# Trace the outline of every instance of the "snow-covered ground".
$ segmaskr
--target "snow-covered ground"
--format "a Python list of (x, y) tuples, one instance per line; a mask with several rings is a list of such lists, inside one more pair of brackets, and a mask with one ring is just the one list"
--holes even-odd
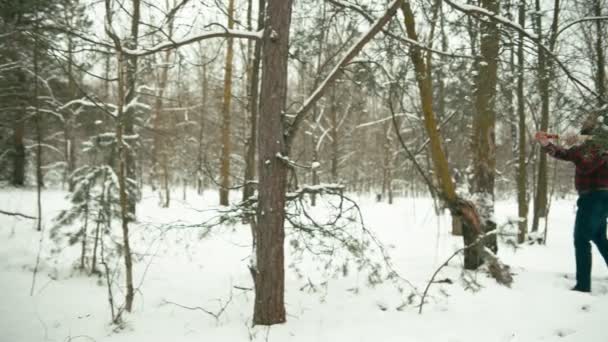
[[(200, 210), (216, 203), (218, 194), (208, 191), (201, 197), (189, 192), (187, 203), (175, 201), (170, 209), (159, 208), (155, 197), (149, 193), (139, 207), (139, 224), (133, 227), (133, 248), (144, 258), (135, 264), (136, 295), (134, 313), (125, 316), (126, 326), (118, 332), (111, 323), (106, 288), (102, 279), (81, 274), (73, 267), (77, 263), (78, 247), (67, 248), (58, 255), (49, 255), (53, 244), (47, 237), (43, 240), (42, 259), (34, 294), (30, 296), (32, 273), (40, 238), (32, 221), (0, 215), (0, 342), (74, 341), (302, 341), (399, 341), (476, 342), (571, 341), (608, 342), (608, 329), (602, 325), (608, 320), (608, 269), (594, 248), (593, 294), (571, 293), (574, 264), (572, 240), (575, 201), (572, 197), (554, 201), (549, 219), (548, 245), (528, 245), (516, 250), (503, 244), (499, 254), (516, 275), (512, 288), (501, 287), (483, 273), (472, 274), (483, 287), (478, 291), (468, 290), (461, 279), (462, 260), (460, 256), (441, 272), (437, 279), (451, 278), (454, 284), (440, 283), (432, 285), (428, 301), (421, 316), (415, 304), (402, 307), (404, 299), (390, 281), (374, 287), (367, 287), (365, 276), (353, 270), (347, 277), (333, 279), (313, 292), (306, 285), (306, 276), (316, 278), (316, 264), (302, 265), (308, 274), (299, 279), (293, 271), (287, 270), (286, 299), (288, 323), (271, 327), (251, 327), (253, 300), (252, 283), (247, 267), (250, 250), (250, 232), (248, 227), (239, 225), (215, 230), (204, 236), (199, 228), (174, 229), (161, 234), (155, 226), (162, 222), (200, 223), (207, 213)], [(430, 200), (398, 198), (394, 205), (376, 203), (368, 196), (359, 199), (367, 226), (387, 247), (396, 270), (421, 292), (435, 269), (462, 244), (461, 239), (450, 236), (450, 222), (447, 216), (436, 218)], [(4, 189), (0, 194), (0, 209), (35, 214), (35, 192)], [(67, 205), (62, 191), (45, 191), (43, 198), (45, 226), (48, 232), (52, 217)], [(501, 223), (516, 215), (516, 202), (511, 200), (498, 202), (496, 216)], [(218, 312), (225, 305), (225, 311), (217, 319), (199, 310), (189, 310), (167, 302)], [(122, 301), (122, 293), (116, 293), (117, 301)]]

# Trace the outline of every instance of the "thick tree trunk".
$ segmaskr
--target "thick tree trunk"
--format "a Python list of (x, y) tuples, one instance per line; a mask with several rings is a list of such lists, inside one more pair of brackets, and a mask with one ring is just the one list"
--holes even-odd
[[(526, 155), (526, 125), (525, 108), (524, 85), (524, 69), (525, 65), (523, 41), (524, 42), (523, 33), (520, 33), (517, 51), (518, 60), (517, 71), (517, 105), (518, 127), (518, 164), (517, 179), (518, 215), (520, 219), (518, 233), (518, 243), (523, 243), (526, 239), (528, 227), (528, 211)], [(526, 0), (520, 0), (518, 12), (518, 22), (521, 27), (525, 27)]]
[[(500, 38), (498, 29), (495, 21), (481, 22), (480, 31), (481, 42), (480, 49), (482, 58), (481, 62), (477, 64), (479, 68), (475, 80), (475, 106), (476, 112), (473, 124), (472, 150), (473, 154), (473, 181), (472, 192), (477, 201), (477, 208), (480, 215), (485, 229), (484, 233), (496, 229), (496, 223), (493, 218), (494, 214), (494, 191), (496, 160), (495, 151), (495, 122), (496, 118), (495, 105), (497, 78), (497, 62)], [(481, 6), (491, 12), (498, 14), (500, 9), (498, 0), (481, 0)], [(486, 246), (496, 253), (497, 249), (496, 234), (486, 240)]]
[[(440, 194), (454, 216), (462, 216), (464, 246), (474, 243), (481, 232), (479, 221), (476, 211), (470, 206), (465, 206), (466, 202), (462, 202), (457, 198), (454, 184), (449, 171), (447, 158), (442, 146), (435, 114), (432, 107), (432, 92), (430, 80), (427, 76), (426, 66), (420, 49), (412, 47), (409, 53), (415, 69), (417, 82), (420, 94), (426, 132), (429, 137), (432, 160), (440, 188)], [(402, 2), (401, 7), (405, 19), (406, 33), (411, 40), (418, 41), (415, 25), (414, 15), (409, 2)], [(478, 268), (482, 262), (481, 250), (477, 248), (467, 248), (464, 253), (464, 268), (473, 270)]]
[(267, 27), (264, 34), (262, 50), (263, 60), (263, 68), (261, 89), (258, 152), (260, 160), (258, 164), (259, 184), (259, 192), (257, 214), (258, 227), (257, 232), (255, 300), (253, 323), (257, 325), (269, 325), (286, 322), (286, 315), (284, 301), (284, 228), (286, 189), (288, 167), (281, 159), (277, 158), (277, 152), (286, 156), (287, 152), (284, 135), (284, 113), (287, 91), (289, 32), (291, 22), (292, 0), (269, 0), (266, 11)]
[[(231, 140), (230, 136), (231, 132), (231, 110), (232, 88), (233, 54), (233, 39), (228, 38), (227, 43), (227, 48), (225, 66), (223, 99), (222, 112), (222, 135), (221, 140), (222, 144), (220, 166), (220, 183), (221, 185), (219, 193), (220, 197), (219, 201), (220, 205), (229, 205), (230, 171)], [(235, 0), (229, 0), (228, 11), (228, 29), (234, 29), (234, 16)]]

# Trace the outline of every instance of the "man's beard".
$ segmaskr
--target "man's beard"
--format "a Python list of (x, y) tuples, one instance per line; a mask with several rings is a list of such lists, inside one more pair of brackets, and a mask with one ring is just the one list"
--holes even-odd
[(580, 134), (583, 135), (590, 135), (592, 133), (593, 129), (594, 128), (584, 127), (582, 129), (581, 127)]

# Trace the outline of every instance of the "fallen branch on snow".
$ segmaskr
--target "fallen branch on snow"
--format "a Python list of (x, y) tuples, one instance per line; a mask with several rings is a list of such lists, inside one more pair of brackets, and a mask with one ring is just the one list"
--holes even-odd
[(9, 216), (13, 216), (22, 217), (27, 219), (31, 219), (34, 220), (38, 218), (24, 214), (16, 212), (10, 212), (2, 210), (0, 210), (0, 214), (6, 215)]

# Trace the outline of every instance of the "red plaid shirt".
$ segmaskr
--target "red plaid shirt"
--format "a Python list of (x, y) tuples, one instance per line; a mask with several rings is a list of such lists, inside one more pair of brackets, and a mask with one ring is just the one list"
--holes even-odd
[(596, 147), (587, 143), (567, 149), (550, 143), (541, 149), (556, 159), (573, 162), (576, 166), (575, 177), (575, 187), (578, 192), (584, 192), (596, 190), (608, 190), (608, 155), (604, 152), (602, 152)]

